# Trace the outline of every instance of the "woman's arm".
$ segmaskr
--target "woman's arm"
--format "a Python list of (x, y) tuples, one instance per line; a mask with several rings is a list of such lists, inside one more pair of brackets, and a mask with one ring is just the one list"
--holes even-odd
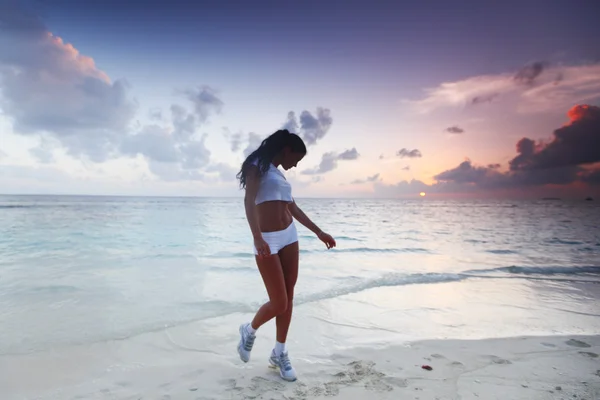
[(247, 173), (245, 194), (244, 201), (245, 210), (247, 219), (254, 239), (263, 238), (259, 227), (255, 201), (259, 186), (259, 169), (255, 166), (250, 166)]
[(293, 217), (299, 222), (307, 228), (317, 235), (323, 232), (315, 223), (311, 221), (309, 217), (300, 209), (294, 201), (289, 205), (289, 209)]
[(324, 232), (313, 222), (310, 219), (297, 205), (294, 200), (289, 206), (289, 209), (293, 217), (299, 222), (314, 233), (315, 233), (320, 240), (325, 243), (328, 249), (330, 249), (336, 246), (335, 239), (330, 235)]
[(246, 189), (244, 203), (246, 215), (254, 240), (254, 245), (257, 251), (259, 257), (267, 257), (271, 255), (269, 244), (263, 239), (258, 220), (257, 210), (256, 208), (255, 201), (260, 182), (259, 169), (255, 166), (250, 166), (248, 172), (246, 180)]

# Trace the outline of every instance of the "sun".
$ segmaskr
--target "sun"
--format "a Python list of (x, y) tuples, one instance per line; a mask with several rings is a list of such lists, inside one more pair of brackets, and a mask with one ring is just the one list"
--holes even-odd
[(425, 192), (421, 192), (418, 194), (422, 197), (425, 197), (426, 195), (426, 193)]

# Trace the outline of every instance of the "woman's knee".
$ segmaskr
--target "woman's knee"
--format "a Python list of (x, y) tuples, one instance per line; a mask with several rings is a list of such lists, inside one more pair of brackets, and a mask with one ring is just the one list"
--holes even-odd
[(289, 302), (287, 296), (281, 296), (283, 297), (275, 300), (276, 301), (271, 301), (273, 309), (276, 315), (280, 315), (286, 312), (289, 306), (288, 307)]

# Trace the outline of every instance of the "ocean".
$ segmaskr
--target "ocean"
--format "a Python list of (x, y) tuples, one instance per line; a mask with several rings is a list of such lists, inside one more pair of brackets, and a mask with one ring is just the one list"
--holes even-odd
[[(302, 343), (302, 321), (310, 318), (322, 328), (318, 337), (305, 340), (318, 348), (432, 338), (484, 338), (523, 335), (593, 334), (600, 332), (600, 205), (596, 202), (572, 201), (438, 200), (425, 198), (412, 200), (297, 199), (298, 204), (324, 230), (336, 237), (337, 247), (330, 251), (309, 231), (298, 223), (301, 253), (295, 304), (299, 317), (292, 322), (292, 341)], [(252, 242), (241, 199), (65, 196), (0, 196), (0, 357), (36, 354), (83, 345), (90, 350), (95, 344), (127, 339), (152, 332), (163, 332), (190, 324), (214, 327), (216, 319), (233, 321), (218, 328), (232, 337), (231, 354), (235, 353), (237, 326), (249, 317), (267, 297), (253, 258)], [(327, 335), (327, 326), (336, 326), (336, 335)]]

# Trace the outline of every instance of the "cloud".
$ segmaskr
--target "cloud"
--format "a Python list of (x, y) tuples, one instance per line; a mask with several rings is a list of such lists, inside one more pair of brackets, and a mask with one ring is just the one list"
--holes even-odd
[(338, 159), (341, 160), (355, 160), (359, 158), (359, 154), (356, 148), (352, 148), (352, 149), (344, 151), (338, 155)]
[(598, 169), (590, 170), (586, 170), (581, 173), (580, 176), (581, 181), (591, 185), (595, 185), (600, 186), (600, 168), (596, 168)]
[(343, 152), (339, 154), (335, 152), (328, 152), (323, 154), (320, 164), (318, 166), (302, 171), (302, 174), (307, 175), (312, 175), (323, 174), (331, 171), (338, 167), (338, 160), (355, 160), (359, 158), (359, 154), (356, 149), (357, 148), (352, 148)]
[(378, 173), (372, 176), (368, 177), (365, 179), (357, 179), (351, 182), (351, 184), (362, 184), (367, 183), (376, 182), (380, 180), (380, 174)]
[(53, 152), (56, 146), (52, 140), (46, 136), (42, 136), (41, 140), (39, 145), (31, 149), (30, 148), (30, 153), (39, 161), (44, 164), (52, 163), (54, 160), (54, 156)]
[(177, 139), (182, 141), (186, 141), (190, 139), (194, 134), (196, 129), (196, 119), (193, 114), (188, 114), (185, 108), (174, 103), (171, 107), (172, 124), (174, 129), (172, 135)]
[(597, 190), (600, 185), (600, 144), (600, 107), (588, 105), (579, 105), (570, 109), (567, 114), (570, 120), (566, 125), (555, 130), (550, 140), (537, 142), (528, 138), (523, 138), (516, 143), (517, 154), (508, 163), (508, 168), (503, 169), (501, 164), (493, 163), (478, 166), (469, 160), (465, 160), (455, 167), (436, 174), (433, 178), (435, 183), (428, 185), (420, 181), (402, 181), (395, 185), (386, 185), (380, 182), (375, 186), (377, 195), (413, 195), (421, 191), (436, 193), (469, 193), (497, 191), (529, 193), (540, 193), (536, 190), (552, 191), (558, 188), (571, 188), (571, 193), (579, 194), (587, 190)]
[(299, 131), (299, 127), (297, 119), (295, 114), (293, 111), (289, 111), (287, 116), (287, 120), (286, 121), (282, 127), (282, 129), (286, 129), (291, 132), (296, 133)]
[(201, 170), (209, 165), (211, 153), (205, 146), (206, 135), (197, 134), (198, 127), (209, 120), (210, 116), (220, 112), (224, 104), (211, 87), (205, 85), (180, 91), (180, 96), (191, 104), (192, 112), (177, 103), (170, 106), (170, 122), (159, 109), (150, 110), (150, 116), (153, 122), (147, 125), (134, 127), (132, 123), (138, 105), (128, 96), (128, 84), (123, 80), (112, 81), (107, 74), (97, 68), (93, 59), (80, 53), (76, 48), (51, 33), (36, 15), (16, 3), (1, 2), (0, 8), (0, 108), (12, 121), (14, 133), (22, 135), (37, 136), (41, 144), (31, 150), (31, 154), (43, 163), (53, 162), (53, 151), (62, 147), (69, 156), (101, 163), (114, 158), (142, 156), (154, 174), (166, 180), (186, 179), (199, 180), (205, 178)]
[(221, 181), (226, 181), (224, 182), (233, 181), (236, 179), (236, 175), (238, 171), (233, 167), (227, 164), (223, 163), (218, 163), (214, 164), (211, 164), (204, 170), (208, 173), (217, 173)]
[(0, 148), (0, 160), (7, 157), (7, 154), (3, 151)]
[(249, 133), (248, 134), (248, 143), (247, 147), (243, 150), (244, 157), (248, 157), (250, 154), (260, 146), (263, 140), (263, 138), (259, 135), (255, 133), (251, 132)]
[(543, 62), (536, 62), (525, 66), (518, 71), (515, 75), (513, 79), (519, 84), (526, 85), (532, 85), (537, 77), (541, 75), (543, 71), (545, 66)]
[(206, 122), (211, 114), (220, 113), (224, 104), (222, 100), (217, 97), (215, 90), (208, 86), (205, 85), (198, 88), (186, 90), (184, 93), (188, 100), (193, 103), (195, 112), (200, 122)]
[(575, 104), (590, 102), (600, 98), (600, 63), (564, 66), (560, 65), (551, 66), (535, 63), (514, 73), (476, 76), (461, 80), (443, 83), (436, 87), (425, 89), (425, 98), (405, 101), (418, 113), (427, 114), (440, 109), (456, 107), (466, 107), (495, 101), (501, 97), (506, 99), (506, 103), (521, 113), (534, 113), (563, 110)]
[(405, 171), (409, 171), (410, 170), (410, 166), (406, 165), (408, 166), (403, 167), (402, 170)]
[(314, 116), (308, 111), (302, 111), (298, 120), (295, 113), (291, 111), (288, 113), (286, 122), (283, 124), (282, 129), (288, 129), (290, 132), (299, 134), (308, 146), (314, 145), (326, 135), (330, 128), (333, 122), (330, 109), (318, 107), (316, 111), (316, 116)]
[(30, 135), (45, 132), (52, 133), (73, 156), (86, 155), (95, 161), (104, 161), (111, 155), (120, 134), (126, 130), (136, 110), (136, 104), (127, 97), (128, 83), (123, 80), (111, 81), (105, 73), (97, 68), (92, 58), (80, 54), (76, 48), (49, 32), (36, 16), (13, 3), (3, 2), (0, 7), (0, 108), (12, 119), (14, 131), (19, 134)]
[(240, 150), (241, 148), (243, 138), (243, 134), (240, 132), (233, 134), (227, 128), (223, 128), (223, 135), (228, 142), (229, 142), (230, 146), (232, 152), (236, 152)]
[(469, 161), (465, 161), (455, 168), (442, 172), (434, 177), (435, 181), (459, 184), (468, 184), (483, 189), (512, 188), (546, 185), (566, 185), (578, 182), (589, 183), (595, 183), (596, 169), (583, 169), (587, 165), (592, 165), (600, 162), (600, 107), (585, 105), (576, 105), (567, 112), (571, 122), (554, 131), (552, 139), (546, 142), (537, 142), (528, 138), (523, 138), (517, 142), (516, 148), (518, 154), (509, 161), (509, 169), (505, 172), (500, 172), (501, 164), (490, 164), (486, 166), (475, 166)]
[(163, 117), (162, 114), (162, 110), (158, 109), (159, 108), (154, 108), (149, 111), (149, 117), (151, 120), (158, 121), (162, 121)]
[(487, 103), (490, 103), (500, 95), (499, 93), (493, 93), (489, 94), (483, 95), (473, 97), (470, 102), (470, 104), (475, 105)]
[(422, 156), (421, 152), (417, 149), (409, 150), (405, 148), (403, 148), (398, 151), (397, 150), (396, 156), (400, 157), (401, 158), (421, 158)]
[(379, 157), (380, 160), (384, 159), (384, 157), (385, 159), (384, 154), (381, 154)]
[(446, 129), (446, 132), (454, 134), (461, 134), (465, 132), (464, 129), (461, 128), (457, 126), (451, 126)]
[[(285, 129), (302, 137), (307, 146), (314, 145), (326, 135), (332, 124), (331, 111), (318, 106), (315, 117), (308, 111), (303, 111), (300, 116), (299, 121), (294, 111), (289, 111), (285, 122), (280, 129)], [(231, 150), (234, 152), (240, 151), (243, 142), (247, 142), (247, 146), (244, 148), (243, 153), (246, 158), (249, 155), (260, 146), (266, 135), (264, 137), (255, 133), (248, 133), (245, 141), (242, 133), (231, 134), (226, 128), (223, 136), (229, 141)]]
[(521, 139), (517, 144), (518, 155), (509, 162), (512, 171), (575, 166), (600, 162), (600, 107), (588, 105), (578, 105), (571, 108), (568, 113), (570, 120), (568, 124), (554, 131), (552, 140), (546, 143), (542, 142), (537, 143), (528, 138)]

